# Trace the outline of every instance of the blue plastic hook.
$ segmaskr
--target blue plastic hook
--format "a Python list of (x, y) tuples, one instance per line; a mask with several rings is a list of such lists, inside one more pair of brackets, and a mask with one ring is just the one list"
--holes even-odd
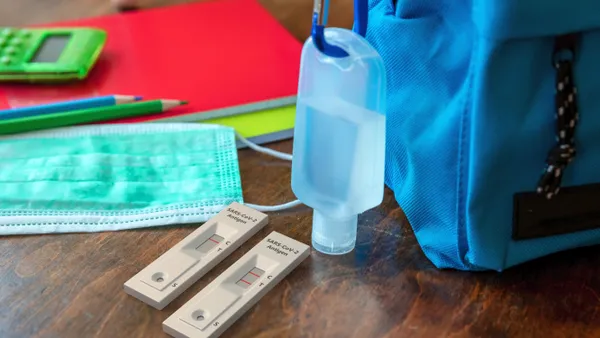
[[(345, 57), (349, 54), (341, 48), (327, 43), (324, 36), (324, 31), (328, 14), (329, 0), (314, 0), (313, 14), (312, 34), (313, 41), (318, 50), (327, 55), (333, 57)], [(364, 37), (366, 33), (368, 18), (368, 4), (367, 0), (354, 0), (354, 22), (353, 31), (358, 34)]]
[(362, 37), (366, 36), (367, 27), (368, 23), (368, 0), (354, 0), (354, 24), (353, 31)]

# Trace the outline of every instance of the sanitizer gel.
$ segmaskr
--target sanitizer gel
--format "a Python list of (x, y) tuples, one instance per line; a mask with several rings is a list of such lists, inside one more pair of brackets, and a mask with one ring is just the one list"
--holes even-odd
[(292, 189), (300, 201), (314, 209), (312, 235), (312, 244), (315, 249), (326, 254), (343, 254), (353, 250), (356, 242), (358, 214), (376, 206), (382, 202), (384, 185), (385, 140), (386, 130), (385, 103), (386, 80), (383, 62), (380, 56), (363, 37), (349, 30), (338, 28), (326, 28), (325, 37), (329, 44), (340, 47), (349, 55), (344, 57), (329, 56), (319, 51), (310, 37), (303, 47), (297, 104), (293, 150), (292, 175)]

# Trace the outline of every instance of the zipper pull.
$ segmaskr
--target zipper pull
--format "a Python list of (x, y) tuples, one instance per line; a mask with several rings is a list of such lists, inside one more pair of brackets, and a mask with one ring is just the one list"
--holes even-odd
[(559, 192), (562, 180), (563, 173), (569, 164), (576, 155), (576, 148), (574, 142), (575, 130), (579, 117), (579, 113), (577, 105), (577, 92), (573, 77), (573, 65), (576, 54), (576, 49), (579, 38), (579, 34), (566, 34), (555, 38), (554, 49), (552, 59), (553, 65), (556, 70), (555, 97), (556, 145), (550, 150), (546, 160), (546, 167), (538, 182), (537, 193), (545, 195), (546, 199), (551, 199)]

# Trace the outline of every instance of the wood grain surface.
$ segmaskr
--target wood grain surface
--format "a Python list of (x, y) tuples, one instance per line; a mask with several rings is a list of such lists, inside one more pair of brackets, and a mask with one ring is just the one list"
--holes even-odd
[[(500, 273), (473, 273), (438, 270), (425, 258), (392, 194), (388, 190), (382, 205), (360, 216), (357, 248), (352, 253), (335, 258), (315, 253), (270, 292), (225, 333), (222, 337), (339, 337), (343, 338), (410, 337), (600, 337), (600, 255), (595, 247), (550, 256)], [(290, 211), (272, 214), (268, 226), (162, 311), (158, 311), (123, 293), (123, 283), (191, 232), (193, 226), (93, 234), (68, 234), (37, 236), (0, 237), (0, 338), (45, 337), (77, 338), (98, 337), (166, 337), (160, 323), (271, 231), (275, 230), (310, 244), (311, 212), (306, 207)], [(21, 25), (98, 15), (114, 12), (108, 0), (0, 0), (0, 25)], [(290, 165), (245, 149), (239, 153), (245, 200), (268, 205), (282, 203), (293, 199), (290, 187)], [(310, 29), (309, 19), (312, 5), (311, 0), (262, 0), (263, 5), (299, 39), (305, 39)], [(353, 6), (350, 0), (332, 0), (330, 24), (338, 26), (350, 27)], [(142, 7), (160, 6), (183, 1), (141, 0)], [(291, 152), (291, 141), (272, 145), (279, 150)]]

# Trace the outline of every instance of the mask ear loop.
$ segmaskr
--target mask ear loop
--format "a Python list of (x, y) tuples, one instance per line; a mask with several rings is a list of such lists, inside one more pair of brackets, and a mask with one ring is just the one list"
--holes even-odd
[[(313, 13), (313, 19), (311, 36), (316, 47), (319, 51), (328, 56), (341, 58), (350, 55), (340, 47), (329, 44), (324, 37), (324, 31), (327, 20), (329, 5), (329, 0), (314, 0)], [(354, 0), (354, 22), (353, 31), (360, 36), (365, 37), (368, 23), (368, 4), (367, 0)]]
[(242, 143), (248, 147), (258, 152), (266, 154), (280, 159), (288, 161), (292, 161), (292, 155), (274, 150), (272, 149), (260, 146), (251, 142), (236, 132), (236, 138)]
[[(274, 150), (272, 149), (260, 146), (251, 142), (236, 132), (236, 138), (242, 143), (252, 149), (258, 152), (262, 153), (284, 160), (288, 161), (292, 161), (292, 155)], [(293, 208), (298, 206), (302, 204), (299, 200), (295, 200), (290, 202), (279, 205), (267, 206), (245, 203), (245, 205), (258, 211), (265, 212), (269, 212), (280, 211)]]

